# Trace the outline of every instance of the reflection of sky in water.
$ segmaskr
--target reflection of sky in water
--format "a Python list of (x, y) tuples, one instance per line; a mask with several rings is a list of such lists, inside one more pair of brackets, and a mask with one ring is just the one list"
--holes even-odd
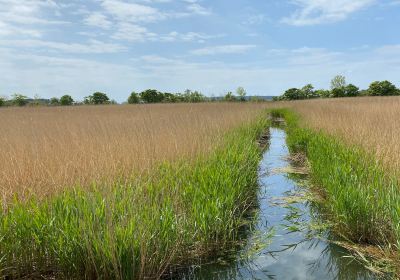
[[(264, 155), (260, 165), (259, 178), (260, 190), (259, 199), (260, 211), (257, 223), (257, 231), (266, 232), (273, 227), (275, 232), (270, 245), (249, 261), (238, 260), (227, 264), (212, 264), (197, 266), (189, 272), (176, 278), (181, 279), (286, 279), (290, 280), (335, 279), (376, 279), (366, 269), (350, 258), (345, 258), (349, 253), (339, 247), (316, 238), (305, 240), (307, 229), (297, 232), (289, 232), (284, 225), (288, 225), (292, 222), (310, 220), (310, 208), (304, 203), (291, 203), (292, 209), (287, 208), (282, 205), (271, 204), (271, 200), (287, 196), (287, 192), (292, 192), (298, 189), (296, 182), (291, 179), (284, 173), (273, 173), (274, 169), (286, 167), (290, 164), (286, 158), (289, 154), (285, 141), (286, 136), (283, 130), (275, 128), (270, 128), (271, 136), (269, 149)], [(293, 210), (301, 214), (294, 219), (285, 219)]]

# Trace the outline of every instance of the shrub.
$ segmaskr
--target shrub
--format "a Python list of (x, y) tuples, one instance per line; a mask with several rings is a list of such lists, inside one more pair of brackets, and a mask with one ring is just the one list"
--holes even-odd
[(245, 98), (247, 94), (246, 90), (242, 87), (238, 87), (236, 91), (236, 92), (239, 97), (240, 101), (244, 101), (246, 100)]
[(19, 94), (14, 94), (12, 99), (12, 103), (17, 106), (22, 106), (20, 107), (24, 106), (28, 103), (27, 98), (26, 96)]
[(63, 106), (68, 106), (72, 105), (74, 101), (72, 97), (69, 95), (65, 95), (61, 97), (60, 100), (60, 104)]
[(131, 104), (135, 104), (139, 103), (140, 99), (138, 94), (134, 92), (132, 92), (128, 99), (128, 103)]
[(5, 104), (5, 98), (1, 97), (0, 98), (0, 107), (4, 106)]
[(56, 97), (52, 97), (50, 100), (50, 105), (55, 105), (53, 106), (60, 105), (60, 100)]
[(152, 89), (148, 89), (140, 93), (140, 97), (144, 102), (149, 103), (159, 103), (163, 101), (164, 97), (164, 95), (156, 90)]
[(236, 97), (234, 96), (232, 92), (228, 92), (224, 97), (224, 100), (229, 102), (234, 101), (236, 101)]

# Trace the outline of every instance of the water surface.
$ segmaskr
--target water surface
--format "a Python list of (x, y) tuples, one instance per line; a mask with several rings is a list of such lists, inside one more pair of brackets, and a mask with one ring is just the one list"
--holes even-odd
[(279, 128), (270, 128), (270, 148), (264, 153), (259, 170), (259, 179), (260, 191), (258, 196), (259, 210), (254, 228), (247, 238), (247, 245), (232, 257), (192, 266), (188, 271), (176, 277), (176, 279), (294, 279), (298, 280), (327, 279), (377, 279), (372, 273), (351, 257), (349, 252), (342, 248), (327, 241), (333, 238), (327, 229), (322, 229), (318, 226), (318, 209), (305, 199), (307, 193), (302, 183), (303, 181), (288, 175), (285, 171), (290, 166), (289, 153), (286, 143), (286, 136), (285, 131)]

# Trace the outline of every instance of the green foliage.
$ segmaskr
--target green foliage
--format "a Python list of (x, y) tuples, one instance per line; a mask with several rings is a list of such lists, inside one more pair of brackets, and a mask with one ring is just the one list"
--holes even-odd
[(310, 99), (319, 97), (318, 93), (317, 95), (312, 84), (307, 84), (307, 85), (303, 87), (300, 91), (300, 99)]
[(73, 104), (74, 102), (73, 98), (69, 95), (65, 95), (61, 97), (60, 100), (60, 104), (63, 106), (69, 106)]
[(331, 94), (332, 93), (328, 90), (320, 89), (318, 90), (317, 91), (316, 89), (315, 94), (318, 96), (322, 98), (329, 98)]
[(384, 96), (397, 95), (400, 93), (399, 92), (395, 85), (388, 81), (384, 81), (378, 82), (380, 81), (376, 81), (372, 83), (371, 83), (368, 90), (369, 95), (376, 96)]
[(346, 87), (347, 83), (346, 84), (346, 79), (345, 77), (341, 75), (336, 75), (331, 81), (331, 90), (336, 89), (342, 89)]
[(21, 107), (26, 105), (27, 103), (28, 105), (27, 97), (23, 95), (19, 94), (14, 94), (12, 95), (12, 99), (11, 101), (14, 105), (19, 106)]
[(140, 93), (140, 98), (146, 103), (160, 103), (163, 101), (164, 97), (164, 95), (156, 90), (152, 89), (148, 89)]
[(359, 88), (352, 84), (348, 84), (345, 88), (345, 96), (350, 97), (354, 97), (359, 95), (360, 93)]
[(59, 99), (56, 97), (52, 97), (50, 100), (50, 105), (51, 105), (55, 106), (60, 105), (60, 99)]
[(5, 106), (6, 101), (5, 98), (4, 98), (0, 96), (0, 107)]
[(296, 88), (293, 88), (286, 90), (282, 97), (283, 100), (297, 100), (302, 99), (302, 95), (301, 90), (300, 90)]
[(298, 116), (290, 111), (282, 110), (274, 110), (273, 114), (285, 117), (287, 123), (288, 143), (291, 152), (301, 152), (306, 154), (311, 167), (311, 177), (315, 186), (321, 186), (320, 190), (323, 194), (324, 200), (322, 205), (326, 210), (329, 218), (334, 222), (336, 231), (342, 236), (353, 241), (382, 246), (399, 250), (400, 240), (400, 185), (397, 179), (389, 174), (385, 168), (375, 159), (374, 155), (356, 146), (350, 146), (343, 143), (339, 138), (306, 128), (299, 127)]
[(184, 161), (171, 164), (163, 164), (146, 177), (134, 177), (130, 180), (117, 181), (111, 186), (95, 186), (83, 189), (78, 188), (55, 197), (42, 201), (34, 199), (26, 203), (15, 202), (5, 211), (0, 211), (0, 272), (11, 279), (16, 279), (30, 275), (47, 275), (50, 271), (58, 274), (53, 278), (68, 279), (159, 279), (171, 264), (176, 266), (203, 255), (212, 254), (217, 250), (230, 249), (239, 238), (239, 234), (246, 216), (257, 197), (257, 174), (260, 152), (256, 140), (265, 129), (267, 121), (264, 116), (259, 122), (231, 132), (226, 138), (226, 142), (210, 155), (201, 157), (190, 163)]
[(237, 96), (238, 96), (240, 101), (244, 101), (246, 100), (245, 98), (247, 94), (246, 90), (242, 87), (238, 87), (236, 91)]
[(90, 104), (99, 105), (105, 104), (109, 103), (109, 97), (104, 93), (100, 92), (96, 92), (89, 96), (89, 98)]
[(346, 92), (345, 87), (336, 87), (338, 88), (333, 88), (330, 92), (330, 97), (336, 98), (339, 97), (345, 97)]
[(183, 102), (195, 103), (204, 102), (208, 99), (201, 93), (197, 91), (186, 90), (182, 97), (183, 97)]
[(132, 92), (128, 99), (128, 103), (131, 104), (136, 104), (140, 102), (139, 94), (135, 92)]
[(237, 100), (235, 96), (234, 96), (232, 92), (228, 92), (224, 97), (224, 100), (230, 102), (235, 101)]

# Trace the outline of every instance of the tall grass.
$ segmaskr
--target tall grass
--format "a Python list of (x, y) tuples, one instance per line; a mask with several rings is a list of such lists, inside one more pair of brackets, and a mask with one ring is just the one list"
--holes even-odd
[(374, 154), (367, 152), (358, 145), (350, 145), (339, 138), (325, 132), (300, 126), (298, 115), (286, 109), (276, 109), (271, 112), (277, 116), (285, 117), (288, 127), (288, 144), (292, 152), (305, 152), (310, 163), (312, 179), (315, 185), (320, 187), (325, 197), (324, 205), (330, 217), (335, 223), (336, 232), (353, 241), (368, 244), (378, 245), (388, 249), (393, 249), (399, 252), (400, 246), (400, 187), (397, 177), (387, 171), (381, 162), (377, 161)]
[(0, 272), (13, 278), (24, 277), (28, 278), (38, 275), (60, 278), (111, 279), (133, 279), (158, 278), (165, 274), (172, 266), (184, 264), (193, 258), (207, 255), (217, 250), (222, 250), (235, 244), (247, 209), (253, 205), (257, 190), (257, 172), (260, 153), (256, 140), (267, 126), (267, 120), (252, 117), (252, 123), (245, 123), (223, 135), (221, 142), (211, 153), (199, 154), (192, 160), (178, 160), (171, 162), (160, 163), (143, 176), (121, 177), (111, 185), (94, 184), (90, 187), (81, 187), (69, 188), (58, 194), (45, 199), (30, 198), (20, 202), (15, 200), (8, 209), (0, 214)]
[(4, 202), (16, 195), (21, 199), (32, 195), (46, 197), (78, 184), (85, 186), (94, 182), (111, 184), (119, 177), (129, 177), (132, 172), (145, 173), (164, 161), (172, 162), (183, 158), (189, 161), (196, 158), (200, 154), (209, 154), (220, 144), (226, 132), (241, 125), (255, 120), (266, 106), (261, 104), (157, 104), (155, 105), (108, 106), (90, 106), (47, 108), (40, 107), (32, 108), (4, 108), (0, 110), (1, 131), (0, 136), (0, 197)]

